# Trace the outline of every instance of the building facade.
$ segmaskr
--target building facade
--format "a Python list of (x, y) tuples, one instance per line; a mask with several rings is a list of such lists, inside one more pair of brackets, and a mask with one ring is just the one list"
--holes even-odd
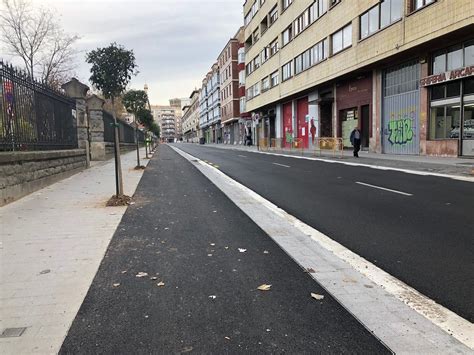
[(190, 99), (188, 98), (174, 98), (169, 100), (170, 106), (171, 107), (175, 110), (175, 136), (177, 140), (182, 140), (183, 138), (183, 134), (182, 119), (184, 112), (183, 113), (183, 108), (190, 105)]
[(195, 89), (191, 94), (189, 100), (189, 104), (183, 108), (183, 115), (182, 119), (183, 141), (193, 143), (199, 143), (199, 128), (200, 106), (200, 90)]
[(239, 63), (239, 52), (244, 51), (244, 28), (242, 27), (237, 32), (235, 36), (231, 38), (220, 54), (217, 60), (220, 68), (220, 77), (221, 81), (220, 88), (221, 110), (221, 119), (223, 130), (223, 140), (225, 144), (243, 144), (245, 136), (245, 120), (242, 119), (241, 114), (244, 110), (241, 111), (240, 102), (241, 97), (245, 96), (245, 83), (245, 57), (240, 56), (241, 59)]
[(176, 118), (177, 116), (176, 109), (170, 106), (152, 105), (151, 110), (154, 118), (160, 128), (161, 136), (162, 141), (167, 142), (174, 142), (178, 138), (176, 132)]
[(474, 24), (474, 2), (467, 0), (297, 0), (248, 0), (244, 3), (246, 83), (246, 110), (251, 113), (257, 141), (289, 146), (296, 139), (307, 148), (312, 148), (319, 137), (342, 137), (345, 147), (350, 145), (348, 138), (354, 126), (361, 128), (363, 148), (378, 153), (450, 156), (474, 156)]
[(221, 113), (220, 90), (220, 75), (218, 63), (214, 63), (210, 71), (203, 80), (199, 102), (200, 102), (200, 122), (199, 122), (201, 133), (200, 135), (205, 138), (205, 143), (222, 143), (223, 131), (221, 124)]

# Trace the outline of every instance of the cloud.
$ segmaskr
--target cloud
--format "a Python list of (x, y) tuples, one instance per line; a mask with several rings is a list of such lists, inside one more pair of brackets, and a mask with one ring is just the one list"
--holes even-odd
[(139, 68), (140, 74), (132, 80), (131, 87), (142, 88), (146, 82), (150, 88), (150, 97), (153, 104), (164, 104), (172, 97), (188, 97), (193, 89), (200, 86), (203, 77), (208, 71), (227, 42), (237, 31), (243, 22), (242, 7), (244, 0), (100, 0), (32, 0), (35, 5), (54, 8), (56, 13), (61, 14), (60, 21), (67, 32), (76, 34), (81, 37), (78, 43), (79, 54), (77, 72), (80, 80), (87, 80), (90, 75), (88, 66), (83, 59), (87, 51), (116, 42), (134, 50)]

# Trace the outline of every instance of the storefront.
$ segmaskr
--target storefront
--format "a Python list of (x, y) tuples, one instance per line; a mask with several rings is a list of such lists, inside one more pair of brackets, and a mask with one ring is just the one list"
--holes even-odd
[(428, 131), (427, 154), (433, 155), (474, 156), (474, 40), (438, 52), (433, 55), (431, 66), (432, 75), (421, 79), (420, 84), (429, 90), (430, 104)]
[(338, 119), (337, 128), (338, 136), (343, 138), (344, 147), (352, 147), (350, 140), (350, 134), (356, 126), (361, 130), (362, 137), (361, 138), (362, 148), (369, 148), (369, 139), (372, 135), (371, 114), (372, 92), (372, 74), (365, 74), (357, 77), (357, 78), (338, 83), (336, 86), (336, 102), (338, 113)]
[(293, 140), (293, 104), (291, 100), (290, 102), (284, 103), (283, 106), (283, 141), (283, 146), (286, 148), (290, 148), (292, 144)]
[(419, 81), (421, 73), (421, 66), (418, 60), (409, 62), (386, 69), (383, 73), (382, 82), (382, 153), (406, 155), (420, 155), (420, 88)]

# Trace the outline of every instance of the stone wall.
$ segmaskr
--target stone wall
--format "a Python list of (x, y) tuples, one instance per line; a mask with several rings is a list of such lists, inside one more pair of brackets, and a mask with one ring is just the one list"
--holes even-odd
[(0, 152), (0, 206), (7, 204), (58, 181), (81, 171), (86, 168), (87, 161), (85, 149), (73, 149), (75, 150), (18, 152)]

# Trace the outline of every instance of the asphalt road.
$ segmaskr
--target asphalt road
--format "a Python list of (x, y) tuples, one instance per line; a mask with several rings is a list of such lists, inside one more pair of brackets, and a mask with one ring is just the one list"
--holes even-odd
[[(217, 165), (221, 171), (248, 187), (304, 222), (310, 225), (434, 300), (468, 320), (474, 323), (474, 184), (440, 177), (414, 175), (393, 171), (387, 171), (314, 161), (187, 144), (178, 144), (177, 147), (199, 158)], [(397, 191), (381, 190), (380, 187)]]
[[(134, 196), (135, 203), (128, 208), (113, 238), (99, 270), (61, 349), (60, 354), (79, 353), (118, 353), (123, 354), (164, 353), (230, 354), (237, 353), (340, 353), (383, 354), (389, 351), (306, 273), (240, 210), (193, 166), (169, 147), (163, 145), (148, 166)], [(263, 284), (271, 284), (271, 291), (258, 291), (257, 287)], [(310, 298), (310, 293), (325, 295), (321, 301)], [(148, 273), (143, 277), (136, 277), (141, 272)]]

